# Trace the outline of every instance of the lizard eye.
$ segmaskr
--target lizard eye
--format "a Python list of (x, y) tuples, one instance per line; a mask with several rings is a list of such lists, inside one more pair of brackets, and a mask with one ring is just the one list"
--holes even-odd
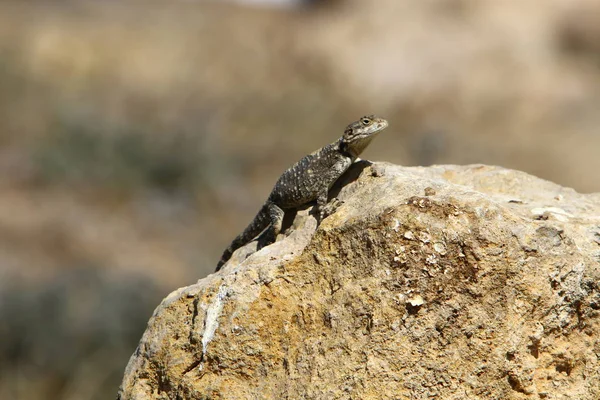
[(372, 121), (368, 118), (365, 118), (361, 119), (362, 124), (365, 125), (369, 125), (371, 122)]

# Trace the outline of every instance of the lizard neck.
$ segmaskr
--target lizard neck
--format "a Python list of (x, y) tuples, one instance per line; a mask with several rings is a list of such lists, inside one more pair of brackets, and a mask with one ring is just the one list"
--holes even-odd
[(373, 139), (375, 135), (371, 135), (371, 136), (364, 138), (356, 140), (350, 143), (345, 142), (340, 138), (339, 144), (339, 148), (341, 153), (348, 156), (354, 160), (359, 156), (370, 143)]
[(337, 143), (337, 147), (340, 153), (345, 157), (350, 158), (353, 162), (357, 156), (352, 154), (349, 150), (349, 148), (348, 143), (344, 142), (341, 138)]

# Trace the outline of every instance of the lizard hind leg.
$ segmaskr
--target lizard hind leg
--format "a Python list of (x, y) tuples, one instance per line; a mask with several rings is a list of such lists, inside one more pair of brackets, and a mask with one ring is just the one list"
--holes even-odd
[(285, 214), (283, 209), (274, 203), (270, 202), (268, 205), (268, 214), (270, 221), (269, 227), (266, 232), (264, 239), (260, 244), (260, 248), (266, 246), (275, 242), (282, 228), (283, 219)]

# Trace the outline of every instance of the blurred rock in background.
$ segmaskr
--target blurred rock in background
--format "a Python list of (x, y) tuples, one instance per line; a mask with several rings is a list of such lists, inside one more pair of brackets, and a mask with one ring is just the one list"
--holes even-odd
[(70, 1), (0, 2), (0, 343), (0, 399), (103, 399), (114, 395), (124, 367), (155, 305), (170, 291), (211, 273), (222, 250), (255, 214), (280, 173), (299, 158), (338, 137), (347, 123), (366, 113), (377, 113), (390, 120), (390, 128), (364, 153), (365, 158), (410, 165), (486, 163), (519, 169), (585, 192), (600, 191), (600, 28), (600, 2), (589, 0), (560, 1), (394, 0), (335, 0), (279, 4), (212, 1), (82, 2)]

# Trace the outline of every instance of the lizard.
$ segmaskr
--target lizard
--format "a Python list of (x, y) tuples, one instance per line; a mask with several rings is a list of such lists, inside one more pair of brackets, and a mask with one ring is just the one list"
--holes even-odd
[(266, 244), (274, 243), (280, 232), (285, 211), (299, 208), (316, 200), (315, 214), (319, 223), (327, 216), (334, 212), (341, 203), (335, 199), (327, 203), (329, 190), (377, 135), (389, 125), (387, 121), (374, 115), (367, 115), (348, 125), (339, 139), (306, 156), (284, 172), (277, 181), (266, 201), (252, 221), (241, 234), (236, 237), (225, 251), (217, 265), (216, 272), (229, 260), (234, 251), (248, 243), (254, 239), (267, 229)]

